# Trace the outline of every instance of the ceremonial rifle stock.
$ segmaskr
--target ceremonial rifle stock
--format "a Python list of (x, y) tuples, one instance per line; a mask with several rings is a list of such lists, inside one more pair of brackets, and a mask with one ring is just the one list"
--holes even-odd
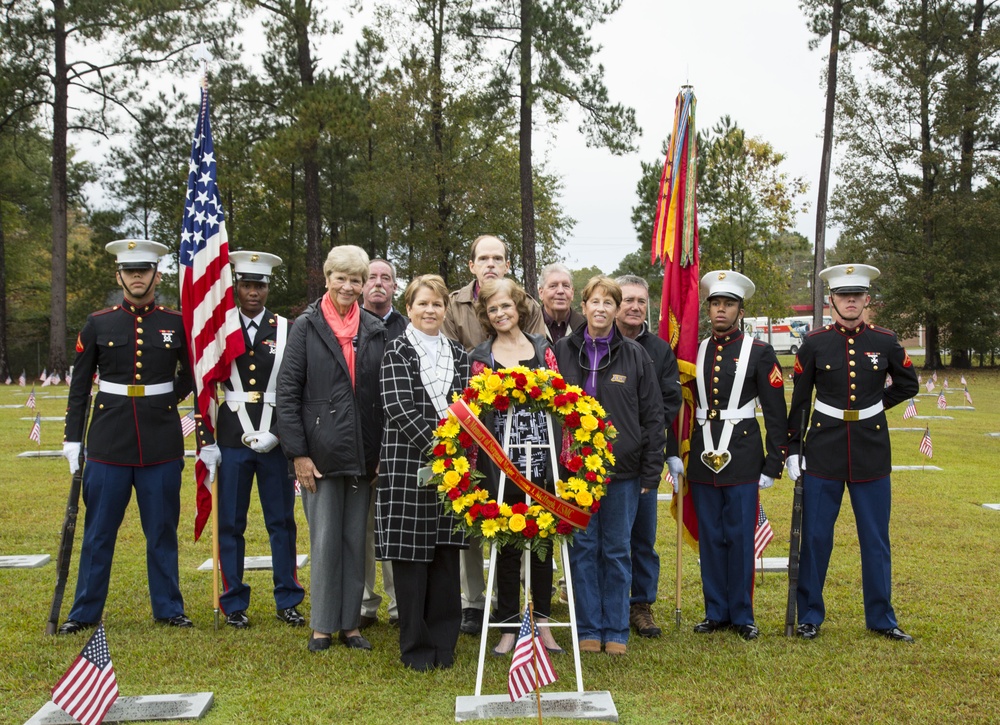
[[(800, 471), (800, 476), (795, 482), (793, 493), (793, 506), (791, 523), (790, 544), (788, 567), (788, 590), (786, 607), (785, 630), (785, 636), (792, 638), (795, 634), (797, 599), (796, 601), (799, 568), (802, 518), (803, 492), (803, 482), (804, 472)], [(804, 409), (801, 416), (799, 431), (800, 435), (800, 456), (804, 461), (805, 439), (805, 433), (807, 413)]]
[(82, 438), (78, 469), (72, 477), (61, 534), (60, 543), (57, 558), (57, 578), (45, 631), (46, 635), (55, 635), (58, 626), (63, 597), (69, 573), (78, 514), (85, 458), (86, 431), (90, 410), (90, 397), (88, 394), (84, 418), (84, 432)]

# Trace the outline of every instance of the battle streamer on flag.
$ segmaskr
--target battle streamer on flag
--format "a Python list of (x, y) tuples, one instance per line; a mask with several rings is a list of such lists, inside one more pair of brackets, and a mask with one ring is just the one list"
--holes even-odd
[(549, 655), (541, 640), (538, 630), (531, 617), (530, 605), (525, 611), (518, 637), (513, 653), (508, 679), (508, 691), (512, 702), (557, 680)]
[(99, 725), (118, 697), (118, 687), (103, 623), (101, 623), (72, 665), (52, 689), (52, 701), (69, 715), (84, 725)]
[[(192, 143), (179, 258), (182, 315), (190, 343), (189, 350), (195, 382), (197, 408), (209, 433), (214, 433), (217, 404), (215, 392), (218, 383), (229, 377), (232, 362), (246, 350), (232, 291), (233, 283), (224, 213), (217, 184), (217, 169), (209, 116), (210, 108), (207, 83), (203, 83), (198, 121)], [(196, 458), (197, 508), (195, 524), (195, 540), (199, 538), (211, 511), (211, 493), (208, 487), (208, 469)]]

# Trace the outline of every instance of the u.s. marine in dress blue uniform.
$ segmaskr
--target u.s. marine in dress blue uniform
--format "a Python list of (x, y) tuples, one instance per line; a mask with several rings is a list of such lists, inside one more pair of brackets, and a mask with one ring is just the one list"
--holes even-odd
[(866, 627), (894, 640), (913, 641), (899, 627), (891, 602), (891, 554), (889, 538), (891, 452), (886, 410), (918, 393), (918, 379), (908, 356), (892, 331), (863, 322), (862, 313), (870, 300), (868, 293), (869, 282), (880, 274), (874, 266), (845, 264), (825, 269), (820, 276), (828, 282), (834, 323), (809, 333), (796, 357), (790, 419), (793, 425), (812, 407), (804, 448), (805, 466), (802, 462), (803, 447), (797, 428), (790, 431), (788, 471), (797, 479), (800, 467), (803, 474), (802, 543), (797, 595), (798, 635), (806, 639), (815, 639), (826, 616), (823, 589), (833, 545), (833, 528), (839, 513), (845, 485), (849, 491), (859, 536)]
[[(703, 592), (705, 601), (705, 620), (695, 627), (695, 632), (708, 633), (732, 626), (743, 639), (756, 639), (759, 633), (754, 621), (753, 602), (755, 533), (758, 517), (759, 489), (770, 487), (783, 470), (788, 425), (783, 374), (772, 346), (744, 336), (739, 327), (744, 301), (752, 296), (755, 286), (748, 278), (736, 272), (721, 270), (707, 273), (702, 280), (702, 292), (708, 301), (713, 333), (700, 347), (697, 383), (699, 398), (687, 469), (697, 520)], [(763, 448), (755, 401), (760, 400), (766, 431)]]
[(90, 315), (78, 337), (66, 418), (64, 451), (74, 473), (86, 423), (86, 411), (95, 373), (100, 376), (86, 440), (86, 465), (83, 478), (83, 499), (86, 507), (83, 540), (75, 598), (67, 620), (58, 631), (67, 635), (97, 624), (104, 610), (118, 530), (134, 489), (146, 542), (147, 575), (153, 616), (158, 621), (178, 627), (190, 627), (179, 587), (177, 534), (184, 449), (177, 404), (192, 391), (192, 379), (181, 314), (155, 304), (154, 295), (161, 274), (156, 271), (158, 257), (168, 251), (164, 245), (144, 240), (124, 240), (106, 245), (109, 252), (117, 255), (119, 284), (125, 289), (122, 303)]
[[(278, 444), (275, 404), (276, 380), (289, 325), (285, 319), (265, 307), (273, 268), (281, 263), (280, 257), (262, 252), (239, 251), (230, 253), (246, 351), (234, 361), (231, 376), (220, 389), (216, 434), (219, 456), (217, 473), (218, 479), (219, 561), (223, 586), (219, 601), (228, 626), (243, 630), (251, 625), (246, 613), (250, 603), (251, 588), (244, 580), (245, 544), (244, 535), (255, 476), (271, 550), (274, 598), (277, 618), (292, 626), (302, 626), (306, 621), (296, 608), (304, 597), (304, 590), (297, 578), (295, 504), (294, 485), (288, 471), (288, 462)], [(206, 428), (199, 423), (198, 432), (201, 455), (205, 455), (211, 440)]]

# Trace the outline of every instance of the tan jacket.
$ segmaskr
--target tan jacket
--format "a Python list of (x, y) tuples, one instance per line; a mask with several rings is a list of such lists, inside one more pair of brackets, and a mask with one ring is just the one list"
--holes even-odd
[[(475, 299), (474, 292), (476, 281), (474, 280), (467, 285), (449, 294), (449, 303), (442, 329), (443, 335), (460, 343), (468, 352), (487, 339), (487, 335), (477, 317), (474, 305)], [(521, 322), (520, 329), (524, 332), (545, 336), (547, 332), (538, 303), (529, 296), (527, 300), (529, 311), (527, 320)]]

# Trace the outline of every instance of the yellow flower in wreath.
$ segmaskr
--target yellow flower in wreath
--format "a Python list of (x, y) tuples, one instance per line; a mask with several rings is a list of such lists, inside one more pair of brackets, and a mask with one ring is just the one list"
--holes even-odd
[(470, 465), (468, 459), (464, 456), (453, 459), (453, 463), (454, 471), (460, 474), (466, 474), (470, 469)]
[(510, 517), (508, 524), (509, 528), (512, 532), (519, 533), (526, 527), (526, 521), (524, 516), (520, 514), (515, 514)]
[(443, 459), (438, 459), (433, 462), (431, 467), (434, 474), (437, 475), (443, 474), (445, 471), (445, 465)]
[(602, 461), (600, 456), (596, 454), (592, 454), (585, 457), (584, 463), (587, 469), (591, 471), (598, 471), (602, 466)]
[(499, 523), (494, 519), (483, 521), (481, 530), (484, 537), (490, 538), (494, 538), (500, 527)]
[(583, 429), (592, 432), (598, 428), (598, 419), (592, 415), (587, 414), (581, 416), (580, 424)]
[(590, 492), (584, 490), (576, 493), (576, 501), (579, 506), (584, 507), (589, 507), (593, 502), (593, 497)]
[(462, 476), (455, 470), (449, 470), (444, 474), (442, 482), (445, 491), (452, 489), (461, 481)]
[(591, 436), (590, 432), (581, 427), (576, 430), (574, 435), (576, 440), (580, 442), (586, 442), (590, 440)]

